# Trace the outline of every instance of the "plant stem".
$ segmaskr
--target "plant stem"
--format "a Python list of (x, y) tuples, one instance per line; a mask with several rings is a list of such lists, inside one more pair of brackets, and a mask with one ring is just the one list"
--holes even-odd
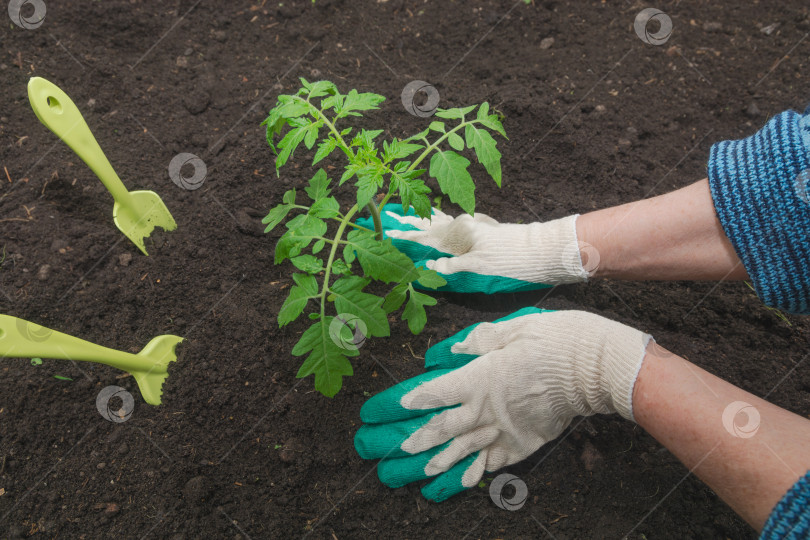
[(376, 238), (379, 242), (383, 240), (383, 229), (380, 216), (380, 213), (376, 205), (373, 200), (370, 200), (366, 207), (371, 214), (373, 220), (374, 226), (376, 233)]
[(329, 283), (332, 267), (338, 247), (343, 234), (351, 219), (358, 210), (357, 203), (345, 214), (335, 234), (329, 256), (325, 268), (323, 285), (320, 295), (321, 307), (320, 311), (321, 321), (325, 320), (325, 306), (326, 296), (329, 290)]

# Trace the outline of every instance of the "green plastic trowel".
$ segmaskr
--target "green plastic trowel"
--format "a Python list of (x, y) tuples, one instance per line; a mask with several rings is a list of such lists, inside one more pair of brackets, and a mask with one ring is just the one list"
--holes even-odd
[(148, 255), (144, 243), (144, 238), (148, 237), (157, 225), (167, 231), (175, 230), (177, 225), (171, 214), (159, 196), (151, 191), (128, 191), (110, 164), (94, 137), (77, 107), (65, 92), (49, 81), (39, 77), (32, 77), (28, 84), (28, 94), (30, 103), (38, 119), (71, 148), (92, 170), (111, 193), (115, 201), (113, 212), (114, 221), (119, 230), (135, 244), (144, 254)]
[(0, 315), (0, 357), (17, 358), (32, 358), (36, 357), (95, 362), (113, 367), (130, 373), (134, 378), (146, 403), (153, 405), (161, 405), (162, 387), (163, 383), (168, 376), (168, 364), (176, 360), (175, 347), (184, 339), (178, 336), (168, 335), (158, 336), (151, 340), (137, 355), (107, 348), (44, 327), (12, 316)]

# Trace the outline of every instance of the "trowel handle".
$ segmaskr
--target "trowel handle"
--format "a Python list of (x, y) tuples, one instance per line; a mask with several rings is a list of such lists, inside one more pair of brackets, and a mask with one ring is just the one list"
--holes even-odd
[(37, 357), (72, 360), (77, 361), (89, 361), (126, 369), (123, 365), (129, 366), (132, 362), (135, 355), (103, 347), (66, 334), (60, 333), (31, 322), (7, 315), (0, 315), (0, 357), (17, 358), (30, 358)]
[(27, 89), (30, 103), (38, 119), (71, 148), (90, 168), (110, 192), (116, 201), (123, 203), (129, 200), (129, 193), (107, 159), (86, 123), (79, 110), (67, 94), (54, 84), (44, 78), (32, 77), (29, 81)]

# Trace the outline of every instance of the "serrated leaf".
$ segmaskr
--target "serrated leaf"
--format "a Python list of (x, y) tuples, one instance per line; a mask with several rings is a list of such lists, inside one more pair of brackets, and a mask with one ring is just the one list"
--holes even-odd
[(485, 102), (480, 105), (478, 110), (476, 114), (476, 120), (482, 120), (486, 119), (489, 115), (489, 106), (488, 102)]
[(432, 289), (436, 289), (447, 284), (447, 281), (434, 270), (424, 268), (420, 268), (418, 282), (424, 287)]
[(305, 188), (305, 191), (310, 198), (314, 201), (318, 200), (329, 195), (330, 191), (328, 188), (330, 181), (324, 169), (320, 168), (309, 181), (309, 186)]
[(413, 135), (405, 139), (403, 139), (403, 142), (407, 142), (413, 140), (419, 140), (423, 139), (429, 134), (430, 130), (429, 128), (423, 131)]
[(351, 267), (345, 263), (343, 259), (337, 259), (333, 262), (332, 269), (332, 273), (335, 274), (346, 275), (351, 273)]
[(455, 132), (451, 132), (448, 136), (448, 142), (452, 148), (458, 151), (464, 151), (464, 142), (462, 138)]
[(267, 225), (264, 231), (266, 233), (271, 232), (279, 223), (285, 219), (291, 209), (291, 205), (287, 204), (280, 204), (271, 209), (270, 212), (262, 219), (262, 223)]
[(446, 131), (444, 122), (438, 121), (434, 121), (430, 123), (429, 128), (431, 130), (436, 131), (441, 133), (445, 133)]
[(487, 171), (500, 188), (502, 177), (501, 165), (501, 154), (496, 147), (496, 141), (487, 131), (477, 128), (469, 123), (465, 128), (465, 135), (468, 146), (474, 149), (478, 160), (485, 167)]
[(360, 116), (360, 114), (352, 111), (379, 109), (378, 105), (384, 101), (386, 97), (373, 93), (359, 93), (353, 88), (345, 97), (337, 115), (337, 119), (349, 115), (356, 116)]
[(427, 317), (424, 306), (431, 306), (437, 303), (436, 299), (414, 290), (409, 284), (409, 298), (402, 315), (402, 319), (407, 321), (410, 331), (414, 334), (419, 334), (424, 328), (427, 321)]
[(476, 108), (476, 105), (460, 108), (454, 108), (446, 109), (438, 108), (435, 113), (435, 116), (442, 118), (451, 119), (461, 119), (467, 114)]
[(314, 387), (326, 397), (332, 397), (342, 388), (342, 377), (353, 375), (353, 369), (347, 357), (359, 355), (357, 348), (345, 349), (337, 345), (330, 336), (329, 331), (330, 325), (335, 318), (330, 316), (316, 322), (306, 330), (292, 350), (292, 355), (299, 356), (310, 353), (295, 377), (301, 378), (314, 374), (315, 378)]
[(307, 131), (306, 126), (291, 129), (278, 144), (279, 152), (276, 158), (276, 169), (282, 167), (306, 135)]
[(421, 179), (410, 179), (394, 173), (391, 178), (391, 189), (398, 192), (401, 199), (403, 214), (407, 213), (408, 209), (412, 206), (419, 217), (429, 218), (431, 214), (431, 207), (429, 198), (426, 195), (430, 193), (430, 189)]
[(325, 222), (320, 219), (313, 216), (302, 214), (287, 222), (288, 231), (280, 238), (276, 246), (275, 257), (275, 265), (288, 258), (295, 257), (301, 254), (301, 251), (311, 243), (314, 237), (322, 236), (327, 230), (327, 226)]
[(345, 244), (343, 250), (343, 257), (347, 264), (351, 265), (355, 259), (355, 254), (354, 250), (350, 244)]
[(337, 94), (337, 89), (333, 82), (327, 81), (318, 81), (310, 85), (309, 90), (309, 98), (312, 99), (332, 94)]
[(378, 190), (378, 186), (372, 177), (365, 176), (367, 177), (360, 178), (356, 184), (357, 188), (357, 204), (359, 208), (364, 208), (376, 194)]
[(494, 115), (487, 115), (486, 117), (478, 119), (482, 125), (492, 130), (497, 132), (505, 138), (509, 139), (508, 138), (498, 115), (492, 114)]
[(339, 215), (339, 204), (334, 197), (326, 197), (317, 201), (310, 207), (309, 214), (323, 219), (334, 218)]
[(293, 277), (297, 284), (292, 287), (288, 296), (279, 311), (278, 318), (279, 327), (282, 327), (298, 318), (304, 310), (309, 299), (317, 295), (317, 282), (314, 276), (299, 274), (294, 274)]
[(473, 215), (475, 207), (474, 183), (467, 169), (470, 163), (466, 158), (452, 151), (436, 151), (431, 158), (429, 170), (431, 176), (437, 179), (441, 191), (448, 195), (451, 201), (457, 204), (468, 213)]
[(389, 238), (379, 242), (372, 231), (353, 230), (347, 235), (347, 239), (356, 253), (362, 268), (366, 276), (388, 283), (395, 282), (412, 281), (418, 277), (418, 272), (412, 260), (395, 248)]
[(393, 288), (386, 296), (384, 301), (382, 307), (385, 312), (390, 314), (400, 308), (405, 301), (408, 288), (408, 283), (400, 283)]
[(317, 140), (319, 130), (323, 123), (320, 119), (319, 121), (310, 124), (305, 128), (306, 132), (304, 140), (304, 143), (307, 149), (311, 149), (314, 145)]
[(393, 140), (390, 144), (384, 143), (384, 161), (387, 163), (391, 161), (404, 158), (425, 147), (420, 144), (401, 142), (397, 140)]
[(322, 260), (310, 254), (305, 254), (291, 258), (291, 261), (295, 267), (309, 274), (316, 274), (320, 272), (324, 269)]
[(313, 159), (312, 165), (315, 165), (322, 160), (329, 156), (333, 150), (337, 147), (337, 141), (333, 138), (330, 137), (320, 143)]
[(370, 280), (356, 276), (342, 277), (330, 286), (330, 290), (335, 296), (335, 307), (338, 313), (349, 313), (361, 319), (366, 325), (367, 337), (384, 337), (390, 335), (390, 329), (386, 314), (382, 308), (383, 298), (361, 291), (368, 284)]

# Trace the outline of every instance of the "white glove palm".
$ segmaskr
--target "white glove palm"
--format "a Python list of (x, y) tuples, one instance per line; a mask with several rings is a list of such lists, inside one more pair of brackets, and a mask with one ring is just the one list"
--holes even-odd
[(524, 459), (561, 433), (577, 415), (617, 412), (632, 421), (632, 391), (650, 336), (634, 329), (586, 312), (561, 311), (529, 314), (501, 322), (479, 324), (464, 339), (434, 356), (439, 367), (445, 367), (474, 356), (468, 363), (451, 370), (435, 370), (394, 387), (370, 400), (361, 412), (364, 422), (377, 424), (364, 426), (356, 437), (356, 446), (362, 457), (395, 457), (379, 463), (379, 476), (391, 486), (442, 474), (457, 478), (459, 486), (442, 480), (440, 491), (427, 486), (425, 496), (438, 500), (476, 484), (486, 471), (494, 471)]
[(437, 271), (449, 284), (441, 289), (462, 292), (510, 292), (535, 289), (558, 284), (587, 281), (588, 270), (596, 261), (585, 261), (585, 268), (580, 254), (581, 248), (576, 235), (576, 215), (543, 223), (519, 224), (502, 224), (485, 214), (477, 213), (474, 217), (466, 214), (454, 218), (436, 210), (431, 220), (413, 215), (404, 215), (396, 208), (384, 211), (382, 217), (385, 234), (394, 240), (394, 245), (418, 264)]

